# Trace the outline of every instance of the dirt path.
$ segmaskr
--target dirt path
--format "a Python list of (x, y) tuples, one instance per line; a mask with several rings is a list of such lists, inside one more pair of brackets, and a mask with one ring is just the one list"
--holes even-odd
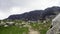
[(29, 28), (29, 33), (27, 34), (40, 34), (39, 31), (32, 29), (31, 24), (30, 26), (27, 22), (25, 25)]
[(37, 31), (30, 31), (29, 34), (39, 34), (39, 32)]
[(41, 34), (39, 32), (33, 29), (32, 28), (29, 24), (29, 34)]

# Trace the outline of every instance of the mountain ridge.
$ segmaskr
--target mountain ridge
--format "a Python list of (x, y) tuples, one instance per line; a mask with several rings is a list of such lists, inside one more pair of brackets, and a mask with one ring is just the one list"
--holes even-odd
[(41, 20), (45, 20), (46, 18), (47, 16), (47, 18), (52, 15), (58, 15), (56, 14), (60, 13), (60, 7), (56, 6), (51, 7), (47, 8), (44, 10), (35, 10), (21, 14), (10, 15), (7, 19), (12, 20), (17, 20), (15, 19), (20, 20), (24, 20), (28, 21), (29, 20), (34, 21)]

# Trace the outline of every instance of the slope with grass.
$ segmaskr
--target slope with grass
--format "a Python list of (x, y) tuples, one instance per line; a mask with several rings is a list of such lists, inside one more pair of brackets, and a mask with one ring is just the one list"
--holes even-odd
[[(26, 22), (18, 20), (17, 21), (13, 21), (13, 22), (18, 23), (20, 23), (21, 26), (14, 26), (16, 25), (7, 27), (0, 26), (0, 34), (30, 34), (34, 33), (37, 34), (35, 33), (40, 34), (46, 34), (47, 31), (51, 25), (50, 26), (51, 22), (50, 24), (51, 21), (47, 22), (48, 23), (36, 22)], [(23, 22), (24, 24), (25, 25), (22, 24)]]

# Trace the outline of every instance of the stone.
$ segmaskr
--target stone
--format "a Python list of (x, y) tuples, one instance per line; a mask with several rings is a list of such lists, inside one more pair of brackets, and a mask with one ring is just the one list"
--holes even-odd
[(4, 25), (4, 27), (8, 27), (8, 25)]
[(7, 25), (15, 25), (15, 23), (13, 22), (6, 22)]
[(54, 26), (52, 28), (48, 30), (46, 34), (60, 34), (60, 14), (59, 14), (52, 20), (52, 24), (50, 25)]

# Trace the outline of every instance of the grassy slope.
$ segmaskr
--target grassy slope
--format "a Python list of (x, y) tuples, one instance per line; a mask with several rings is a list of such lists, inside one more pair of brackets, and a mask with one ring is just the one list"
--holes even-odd
[(21, 34), (25, 33), (28, 34), (28, 29), (29, 28), (25, 27), (20, 28), (15, 26), (10, 26), (12, 27), (0, 27), (0, 34)]
[(37, 23), (33, 23), (29, 24), (33, 27), (33, 29), (37, 30), (42, 34), (46, 34), (46, 33), (49, 28), (51, 23), (49, 22), (45, 23), (39, 23), (41, 24)]
[[(0, 27), (0, 34), (23, 34), (24, 33), (24, 34), (28, 34), (29, 31), (28, 31), (28, 27), (22, 27), (22, 28), (20, 28), (15, 26), (11, 26), (11, 27)], [(43, 24), (39, 22), (39, 23), (36, 22), (36, 23), (30, 23), (30, 24), (32, 26), (33, 29), (38, 30), (41, 34), (46, 34), (47, 31), (49, 29), (51, 23), (50, 22), (44, 23)], [(17, 21), (16, 21), (17, 22)], [(19, 22), (19, 21), (18, 22)], [(40, 23), (40, 24), (39, 23)]]

